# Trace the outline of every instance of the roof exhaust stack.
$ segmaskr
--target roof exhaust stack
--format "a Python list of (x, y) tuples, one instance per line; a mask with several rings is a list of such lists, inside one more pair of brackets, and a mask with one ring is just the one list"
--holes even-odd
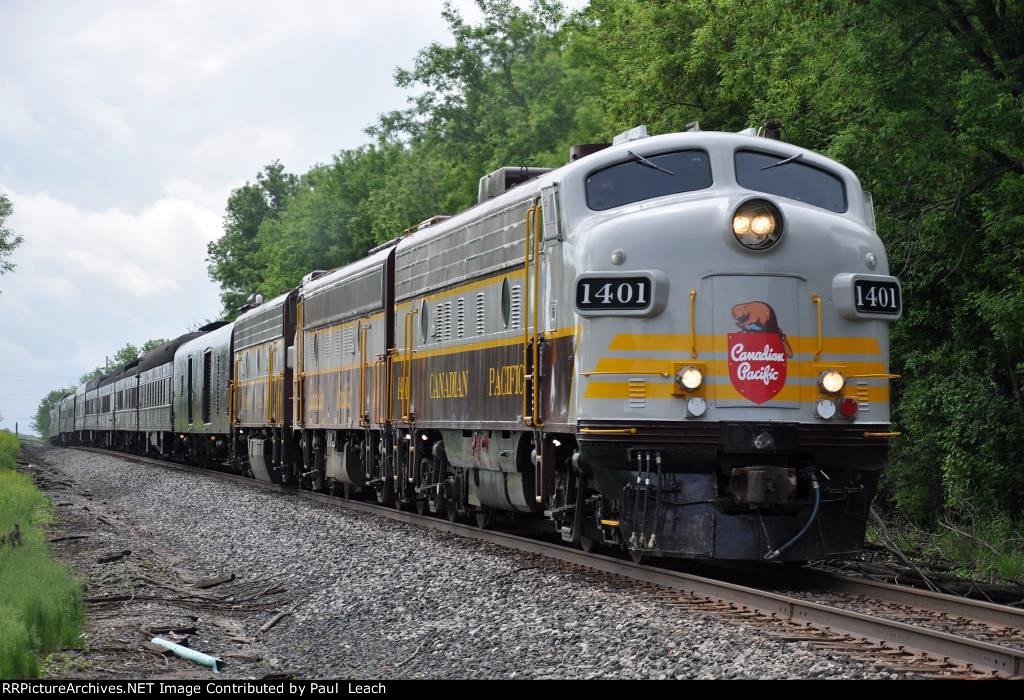
[(592, 143), (590, 144), (582, 144), (574, 145), (570, 148), (569, 155), (569, 162), (571, 163), (607, 148), (612, 144), (604, 143)]
[(776, 140), (783, 140), (781, 136), (783, 127), (780, 121), (772, 119), (769, 119), (764, 122), (761, 135), (765, 138)]
[(646, 125), (638, 125), (638, 126), (623, 132), (617, 135), (613, 138), (613, 145), (617, 145), (641, 139), (648, 138), (649, 134)]
[(305, 285), (320, 277), (327, 274), (330, 271), (326, 270), (315, 270), (308, 273), (302, 278), (301, 285)]
[(262, 294), (257, 292), (249, 295), (244, 304), (237, 309), (238, 313), (243, 313), (264, 303), (264, 298)]
[(553, 168), (523, 167), (506, 167), (500, 168), (491, 173), (480, 178), (478, 193), (478, 203), (483, 203), (500, 195), (517, 186), (551, 171)]

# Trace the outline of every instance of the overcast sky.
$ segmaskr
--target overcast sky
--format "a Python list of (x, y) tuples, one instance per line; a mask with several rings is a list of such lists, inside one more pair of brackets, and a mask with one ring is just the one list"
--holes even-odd
[[(219, 313), (218, 290), (206, 274), (206, 243), (218, 237), (227, 194), (276, 158), (297, 174), (337, 152), (367, 142), (362, 131), (379, 113), (403, 106), (405, 94), (392, 85), (396, 66), (409, 66), (417, 51), (432, 41), (450, 42), (439, 0), (294, 0), (288, 3), (258, 0), (93, 0), (89, 2), (1, 0), (0, 5), (0, 190), (11, 198), (15, 211), (7, 224), (26, 239), (15, 255), (16, 271), (0, 279), (0, 426), (25, 432), (41, 398), (51, 389), (71, 385), (128, 341), (138, 345), (152, 337), (172, 337)], [(471, 1), (456, 2), (474, 17)]]

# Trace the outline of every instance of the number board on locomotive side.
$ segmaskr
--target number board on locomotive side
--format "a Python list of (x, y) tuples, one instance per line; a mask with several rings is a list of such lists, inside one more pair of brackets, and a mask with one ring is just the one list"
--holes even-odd
[(902, 310), (901, 290), (897, 282), (866, 279), (857, 279), (854, 284), (854, 304), (857, 311), (863, 313), (898, 316)]
[(583, 311), (628, 310), (635, 311), (646, 310), (650, 306), (652, 298), (652, 282), (648, 277), (586, 277), (577, 281), (576, 292), (576, 308)]

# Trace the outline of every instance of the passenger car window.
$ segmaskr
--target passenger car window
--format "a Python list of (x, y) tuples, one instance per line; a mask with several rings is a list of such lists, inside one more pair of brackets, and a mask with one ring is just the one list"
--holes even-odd
[(786, 160), (788, 156), (750, 151), (737, 151), (735, 155), (736, 182), (744, 188), (777, 195), (807, 203), (821, 208), (840, 213), (847, 210), (845, 187), (839, 177), (822, 169), (794, 160), (778, 165), (782, 161)]
[(588, 176), (586, 180), (586, 197), (589, 208), (600, 211), (656, 197), (708, 188), (713, 184), (708, 154), (699, 150), (686, 150), (655, 155), (649, 155), (607, 167)]

